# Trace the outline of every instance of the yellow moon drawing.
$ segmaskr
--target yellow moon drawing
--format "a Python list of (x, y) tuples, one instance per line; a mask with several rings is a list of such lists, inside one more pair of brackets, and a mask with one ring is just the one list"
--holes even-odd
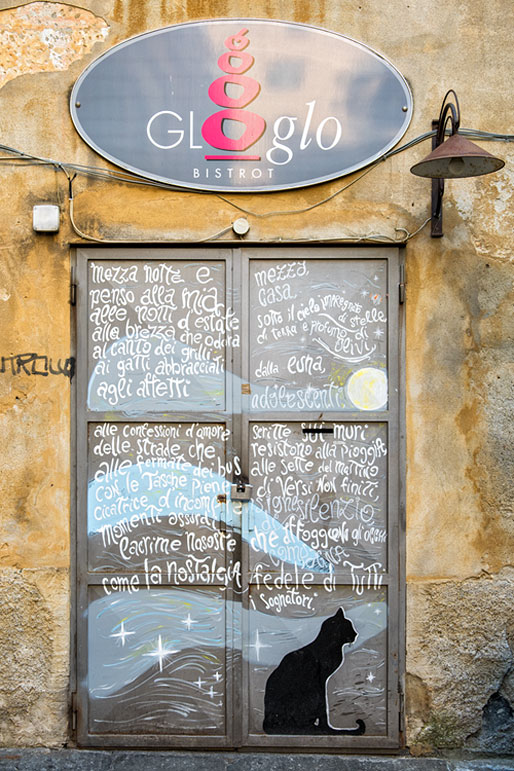
[(367, 367), (354, 372), (349, 379), (347, 385), (347, 391), (349, 399), (356, 408), (360, 410), (377, 410), (383, 408), (387, 403), (388, 394), (387, 387), (387, 376), (385, 371), (374, 367)]

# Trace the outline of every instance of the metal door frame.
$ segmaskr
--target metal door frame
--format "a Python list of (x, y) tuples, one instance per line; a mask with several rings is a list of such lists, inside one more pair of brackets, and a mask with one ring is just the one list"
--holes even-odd
[[(72, 501), (72, 560), (71, 697), (72, 715), (76, 720), (77, 740), (82, 747), (142, 747), (214, 749), (218, 748), (283, 749), (300, 751), (310, 748), (325, 752), (364, 749), (391, 751), (403, 747), (403, 685), (405, 666), (405, 470), (406, 458), (405, 435), (405, 317), (403, 299), (404, 250), (389, 244), (377, 245), (250, 244), (241, 249), (241, 243), (202, 245), (195, 244), (173, 245), (78, 245), (72, 253), (72, 285), (76, 282), (75, 341), (77, 366), (72, 398), (74, 408), (72, 469), (77, 468), (71, 479)], [(197, 737), (160, 734), (130, 735), (90, 735), (87, 731), (87, 717), (77, 696), (77, 684), (87, 682), (87, 655), (80, 655), (81, 644), (88, 639), (83, 631), (85, 603), (83, 576), (87, 576), (84, 560), (86, 552), (80, 534), (80, 517), (84, 515), (84, 500), (80, 492), (88, 487), (86, 469), (79, 462), (87, 440), (87, 422), (103, 421), (105, 413), (80, 412), (87, 393), (87, 281), (84, 274), (88, 259), (109, 260), (187, 260), (196, 259), (209, 260), (224, 259), (226, 264), (226, 303), (232, 306), (242, 321), (241, 348), (232, 349), (225, 362), (232, 372), (242, 372), (243, 380), (248, 369), (247, 319), (240, 310), (249, 306), (242, 274), (242, 256), (261, 259), (298, 258), (299, 254), (306, 258), (387, 259), (389, 307), (388, 363), (391, 379), (390, 394), (397, 392), (397, 419), (392, 419), (390, 409), (377, 414), (376, 422), (387, 422), (389, 429), (389, 446), (393, 437), (398, 451), (389, 455), (389, 479), (396, 480), (397, 497), (388, 486), (388, 511), (397, 511), (396, 521), (388, 536), (388, 558), (390, 567), (397, 565), (397, 592), (388, 592), (389, 612), (388, 633), (390, 637), (395, 618), (397, 622), (394, 634), (396, 645), (389, 663), (396, 686), (389, 684), (388, 717), (391, 737), (339, 738), (336, 748), (332, 737), (306, 737), (292, 746), (280, 736), (264, 736), (260, 742), (242, 743), (241, 726), (236, 723), (226, 737)], [(171, 419), (158, 414), (129, 419), (121, 415), (113, 419), (120, 421), (170, 422), (183, 421), (232, 423), (235, 447), (240, 446), (247, 455), (249, 442), (243, 445), (251, 415), (247, 420), (236, 406), (241, 394), (233, 394), (234, 412), (229, 411), (230, 378), (226, 378), (226, 397), (225, 410), (213, 414), (175, 413)], [(226, 692), (227, 706), (232, 699), (233, 715), (244, 716), (245, 688), (237, 688), (234, 675)], [(341, 421), (362, 420), (362, 413), (346, 412)], [(328, 414), (326, 420), (337, 420)], [(282, 417), (291, 419), (291, 412)], [(375, 420), (368, 414), (366, 420)]]

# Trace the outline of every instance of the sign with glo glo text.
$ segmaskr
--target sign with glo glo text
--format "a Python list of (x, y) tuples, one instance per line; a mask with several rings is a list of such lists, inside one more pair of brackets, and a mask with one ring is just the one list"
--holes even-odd
[(395, 145), (406, 132), (412, 113), (412, 97), (405, 79), (386, 59), (366, 46), (337, 33), (290, 22), (259, 19), (221, 19), (183, 24), (143, 34), (117, 45), (93, 62), (78, 79), (71, 96), (71, 114), (77, 131), (92, 148), (114, 164), (143, 177), (181, 187), (230, 192), (273, 191), (316, 184), (348, 174), (373, 162)]

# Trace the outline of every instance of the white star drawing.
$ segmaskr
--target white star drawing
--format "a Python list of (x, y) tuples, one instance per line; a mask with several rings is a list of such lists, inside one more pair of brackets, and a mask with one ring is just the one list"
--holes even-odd
[(258, 662), (260, 659), (260, 649), (263, 648), (267, 647), (271, 647), (270, 645), (261, 643), (260, 641), (259, 632), (260, 631), (256, 630), (255, 642), (254, 644), (249, 646), (251, 648), (255, 648), (257, 660)]
[(222, 678), (222, 676), (219, 671), (216, 671), (216, 672), (213, 676), (218, 683)]
[(192, 619), (190, 614), (188, 612), (188, 615), (185, 620), (182, 620), (181, 623), (185, 624), (187, 630), (189, 631), (191, 628), (193, 624), (194, 624), (198, 622)]
[(380, 339), (384, 334), (384, 330), (380, 328), (378, 328), (375, 330), (374, 337)]
[(376, 608), (374, 612), (377, 616), (378, 615), (381, 613), (381, 610), (378, 608)]
[(368, 295), (368, 291), (366, 289), (362, 289), (360, 293), (362, 297), (366, 297)]
[(212, 685), (208, 693), (208, 694), (212, 700), (216, 694), (214, 692), (213, 687)]
[(156, 650), (150, 653), (143, 654), (143, 655), (157, 657), (159, 661), (159, 666), (160, 672), (162, 672), (163, 664), (163, 659), (167, 656), (171, 655), (178, 652), (177, 650), (166, 649), (162, 647), (162, 642), (161, 635), (159, 635), (158, 640), (158, 646)]
[(366, 678), (366, 680), (370, 682), (370, 684), (374, 681), (375, 677), (370, 671), (368, 675)]
[(201, 689), (203, 684), (204, 684), (204, 682), (199, 676), (198, 680), (193, 683), (198, 686), (199, 689)]
[(131, 631), (126, 631), (124, 627), (124, 623), (122, 620), (119, 632), (111, 634), (110, 637), (119, 638), (121, 641), (123, 647), (125, 644), (125, 638), (126, 636), (135, 634), (135, 632)]

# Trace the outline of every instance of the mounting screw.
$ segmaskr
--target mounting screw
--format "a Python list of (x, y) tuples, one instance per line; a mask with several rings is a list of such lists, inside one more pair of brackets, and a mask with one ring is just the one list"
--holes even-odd
[(405, 104), (402, 108), (403, 113), (404, 112), (407, 112), (408, 110), (408, 108)]

